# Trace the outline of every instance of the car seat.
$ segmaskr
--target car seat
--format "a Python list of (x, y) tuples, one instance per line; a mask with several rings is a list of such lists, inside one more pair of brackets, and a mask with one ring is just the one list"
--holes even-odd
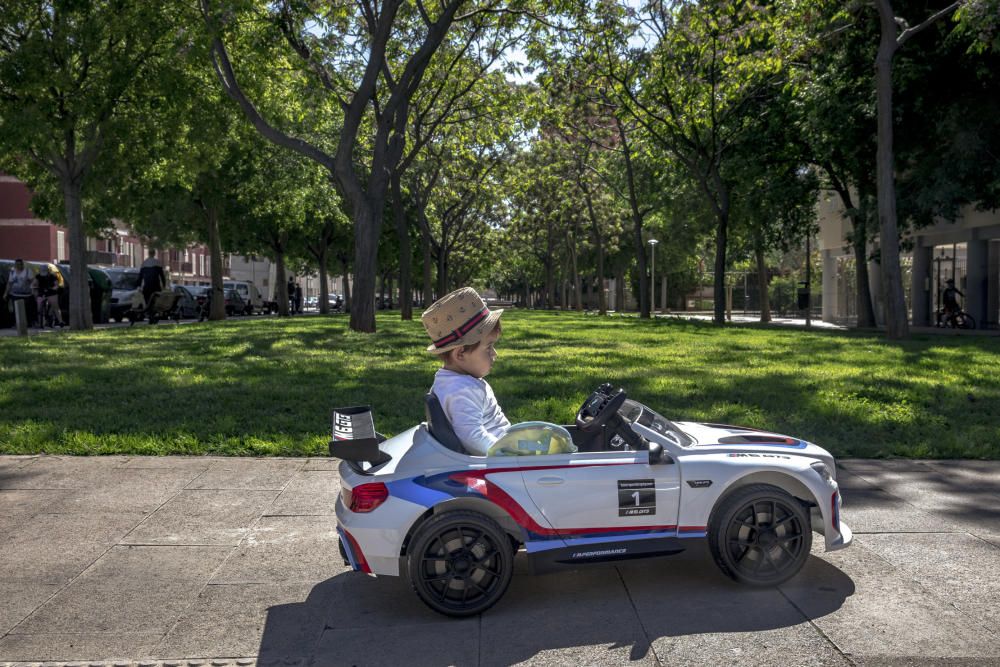
[(440, 443), (447, 448), (458, 453), (469, 455), (454, 431), (437, 397), (433, 392), (428, 392), (425, 398), (425, 408), (427, 427), (430, 434)]

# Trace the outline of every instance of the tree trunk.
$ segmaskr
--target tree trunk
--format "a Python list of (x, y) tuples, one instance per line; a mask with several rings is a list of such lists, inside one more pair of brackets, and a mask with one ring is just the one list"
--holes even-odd
[(582, 296), (582, 283), (578, 265), (578, 251), (576, 243), (576, 232), (571, 238), (571, 250), (572, 274), (575, 303), (575, 311), (580, 312), (584, 311)]
[(431, 241), (427, 230), (422, 227), (421, 232), (421, 238), (423, 261), (423, 308), (426, 309), (432, 304), (433, 298), (432, 273), (432, 264)]
[(633, 223), (633, 243), (638, 265), (639, 281), (639, 300), (640, 318), (651, 318), (650, 307), (649, 290), (646, 279), (647, 263), (644, 248), (644, 239), (642, 238), (643, 216), (639, 206), (634, 177), (634, 172), (631, 160), (630, 150), (624, 128), (620, 120), (616, 119), (625, 163), (630, 207)]
[(412, 281), (412, 252), (408, 226), (406, 220), (399, 174), (395, 170), (391, 179), (395, 225), (400, 248), (399, 266), (400, 282), (400, 307), (402, 320), (412, 320), (412, 300), (410, 296)]
[(616, 311), (620, 314), (626, 311), (625, 296), (625, 272), (624, 267), (620, 266), (616, 268), (616, 273), (615, 277), (616, 281)]
[(718, 324), (724, 324), (726, 312), (726, 290), (725, 281), (728, 229), (728, 221), (730, 209), (729, 191), (716, 166), (712, 176), (715, 186), (715, 195), (714, 206), (717, 216), (715, 270), (713, 295), (714, 301), (714, 314), (713, 321)]
[(288, 294), (285, 262), (285, 258), (283, 249), (274, 249), (275, 253), (278, 310), (280, 316), (290, 316), (289, 300), (291, 295)]
[(210, 257), (211, 295), (209, 320), (222, 320), (226, 318), (224, 289), (223, 284), (223, 270), (222, 253), (217, 212), (214, 208), (207, 208), (205, 212), (207, 220), (207, 233)]
[(329, 252), (329, 245), (324, 242), (321, 246), (318, 259), (319, 263), (319, 279), (320, 283), (319, 310), (320, 314), (325, 315), (329, 314), (329, 300), (328, 269), (327, 264)]
[(377, 252), (384, 201), (378, 197), (364, 198), (362, 205), (355, 204), (354, 218), (355, 248), (354, 275), (355, 279), (350, 321), (351, 330), (364, 333), (372, 333), (376, 332), (375, 313), (375, 294), (377, 270)]
[(448, 293), (447, 270), (447, 255), (443, 242), (439, 250), (437, 260), (437, 293), (439, 298)]
[(82, 199), (82, 187), (79, 179), (61, 172), (62, 185), (69, 240), (71, 274), (69, 283), (69, 305), (70, 327), (75, 330), (88, 330), (93, 328), (88, 281), (88, 272), (86, 260), (86, 240), (83, 224), (81, 203)]
[(594, 236), (597, 253), (597, 288), (599, 313), (602, 315), (607, 315), (607, 306), (604, 288), (604, 251), (603, 240), (590, 194), (587, 192), (585, 198)]
[(892, 60), (897, 47), (897, 29), (894, 15), (888, 2), (875, 2), (880, 15), (881, 37), (876, 63), (877, 115), (877, 189), (880, 238), (880, 259), (882, 290), (885, 312), (886, 337), (892, 340), (908, 337), (908, 325), (899, 258), (899, 245), (894, 175), (893, 132), (893, 101)]
[(767, 269), (765, 261), (765, 256), (763, 242), (759, 232), (754, 235), (754, 249), (757, 267), (757, 275), (759, 294), (760, 308), (761, 312), (760, 317), (760, 322), (765, 323), (771, 321), (771, 315), (769, 302)]
[(349, 276), (349, 266), (347, 258), (344, 257), (341, 259), (343, 275), (343, 285), (344, 311), (350, 314), (352, 307), (352, 303), (351, 290)]

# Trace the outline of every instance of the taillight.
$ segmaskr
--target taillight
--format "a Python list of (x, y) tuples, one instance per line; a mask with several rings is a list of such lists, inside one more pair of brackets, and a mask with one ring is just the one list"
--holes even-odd
[(367, 513), (373, 511), (387, 499), (389, 495), (388, 489), (384, 483), (379, 482), (377, 483), (367, 483), (354, 487), (351, 492), (350, 511), (358, 513)]

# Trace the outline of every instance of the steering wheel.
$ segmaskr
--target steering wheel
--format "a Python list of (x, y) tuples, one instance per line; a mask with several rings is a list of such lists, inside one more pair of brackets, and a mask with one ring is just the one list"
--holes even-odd
[(599, 386), (582, 404), (576, 416), (576, 425), (581, 431), (589, 433), (597, 432), (614, 417), (626, 399), (626, 393), (621, 387), (614, 391), (611, 384), (606, 383)]

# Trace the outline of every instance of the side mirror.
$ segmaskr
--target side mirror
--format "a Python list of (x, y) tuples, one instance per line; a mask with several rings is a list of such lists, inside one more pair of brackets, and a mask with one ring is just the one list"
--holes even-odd
[(658, 443), (649, 443), (649, 464), (655, 464), (660, 463), (663, 457), (663, 447)]

